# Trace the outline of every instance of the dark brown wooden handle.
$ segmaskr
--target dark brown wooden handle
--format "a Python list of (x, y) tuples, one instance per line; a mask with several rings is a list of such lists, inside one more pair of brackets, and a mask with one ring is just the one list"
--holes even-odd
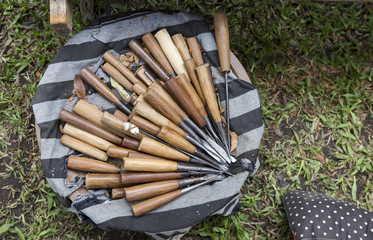
[(140, 143), (140, 141), (130, 137), (126, 136), (123, 139), (122, 144), (120, 144), (126, 148), (133, 150), (136, 150), (137, 151), (139, 147)]
[(105, 162), (100, 161), (84, 157), (74, 156), (69, 156), (67, 164), (67, 167), (70, 169), (88, 172), (101, 173), (119, 173), (120, 171), (120, 167), (116, 166), (116, 165)]
[(132, 158), (125, 157), (123, 160), (122, 170), (125, 171), (135, 171), (156, 172), (169, 172), (176, 171), (178, 167), (178, 166), (177, 162), (168, 160), (147, 159), (145, 158)]
[(134, 115), (130, 121), (132, 123), (139, 127), (139, 128), (145, 132), (146, 132), (154, 136), (156, 136), (160, 130), (160, 127), (159, 127), (153, 123), (147, 120), (146, 119), (136, 115)]
[(221, 67), (221, 71), (224, 72), (229, 72), (230, 70), (230, 55), (229, 36), (228, 23), (227, 16), (225, 13), (222, 13), (214, 15), (214, 25), (215, 35), (217, 43), (218, 48), (219, 60)]
[(134, 91), (133, 88), (133, 84), (120, 73), (114, 66), (107, 62), (102, 67), (102, 68), (105, 72), (122, 86), (126, 89), (132, 92)]
[(137, 217), (142, 215), (155, 209), (160, 207), (173, 200), (182, 195), (182, 192), (179, 190), (178, 190), (168, 193), (149, 199), (139, 203), (132, 205), (132, 209), (134, 213), (134, 216)]
[(119, 175), (121, 175), (121, 181), (123, 184), (130, 185), (140, 183), (154, 182), (159, 181), (168, 180), (179, 179), (183, 178), (185, 174), (180, 172), (159, 172), (161, 173), (153, 172), (123, 172)]
[(195, 64), (197, 67), (203, 64), (204, 64), (203, 58), (201, 53), (200, 46), (196, 37), (190, 37), (192, 38), (188, 38), (187, 41), (192, 57), (194, 60)]
[(182, 58), (185, 62), (188, 58), (189, 60), (191, 57), (188, 47), (182, 34), (180, 33), (172, 36), (172, 39)]
[(195, 89), (204, 105), (206, 104), (206, 102), (204, 98), (200, 83), (199, 82), (195, 69), (196, 67), (194, 60), (195, 59), (187, 59), (189, 60), (185, 60), (185, 62), (184, 62), (191, 80)]
[(170, 80), (166, 82), (164, 87), (177, 102), (186, 112), (194, 121), (200, 128), (203, 128), (206, 124), (205, 120), (204, 120), (195, 107), (189, 97), (184, 91), (178, 83), (175, 78), (171, 78)]
[(92, 72), (87, 68), (83, 68), (79, 74), (83, 80), (93, 87), (93, 88), (108, 100), (113, 103), (115, 104), (119, 102), (120, 100), (101, 80)]
[(115, 57), (109, 52), (106, 52), (103, 56), (104, 59), (112, 65), (125, 77), (129, 80), (132, 84), (141, 83), (139, 79), (134, 75), (134, 73), (125, 66)]
[(156, 74), (163, 80), (165, 81), (169, 79), (169, 77), (167, 73), (164, 70), (150, 55), (146, 53), (144, 49), (137, 41), (133, 39), (129, 42), (129, 46), (134, 53), (141, 59), (146, 63), (146, 65), (150, 67), (153, 71)]
[(218, 105), (216, 100), (215, 93), (209, 74), (208, 69), (208, 64), (204, 64), (196, 68), (197, 74), (201, 84), (202, 89), (205, 99), (213, 118), (216, 123), (221, 121), (221, 117)]
[(165, 181), (162, 181), (138, 185), (124, 188), (125, 192), (125, 197), (127, 202), (131, 202), (145, 199), (163, 194), (175, 190), (179, 188), (179, 184), (178, 180), (169, 180)]
[(67, 123), (68, 123), (83, 130), (91, 133), (97, 136), (107, 140), (116, 144), (120, 144), (122, 141), (122, 139), (114, 134), (96, 125), (89, 121), (88, 121), (81, 117), (73, 113), (66, 110), (62, 110), (59, 116), (59, 118)]
[(106, 188), (124, 187), (124, 186), (121, 182), (121, 178), (120, 174), (110, 174), (92, 173), (88, 173), (86, 176), (85, 182), (86, 186), (87, 189)]
[(174, 71), (171, 65), (166, 56), (162, 50), (160, 46), (157, 41), (152, 34), (153, 33), (147, 33), (141, 38), (147, 49), (149, 50), (151, 54), (162, 67), (168, 75), (175, 75)]
[(157, 156), (164, 158), (169, 159), (188, 162), (190, 159), (190, 157), (166, 145), (148, 137), (143, 137), (142, 141), (141, 139), (140, 145), (138, 149), (139, 151), (143, 152)]
[(106, 153), (86, 143), (79, 140), (68, 135), (64, 134), (60, 139), (61, 143), (75, 150), (92, 157), (99, 160), (103, 161), (107, 161), (108, 157)]
[(196, 149), (197, 148), (184, 138), (177, 134), (177, 133), (166, 127), (162, 127), (158, 134), (156, 136), (161, 139), (168, 143), (172, 144), (174, 146), (187, 152), (193, 154), (195, 151)]
[(144, 96), (148, 103), (149, 103), (159, 112), (164, 116), (172, 121), (177, 125), (180, 125), (178, 124), (184, 120), (170, 107), (168, 103), (163, 100), (154, 90), (155, 89), (151, 89), (145, 93)]
[(192, 102), (196, 108), (198, 112), (203, 118), (207, 117), (207, 113), (205, 109), (204, 105), (201, 100), (199, 96), (189, 80), (188, 80), (184, 74), (177, 76), (176, 79), (182, 87), (183, 89), (188, 95)]

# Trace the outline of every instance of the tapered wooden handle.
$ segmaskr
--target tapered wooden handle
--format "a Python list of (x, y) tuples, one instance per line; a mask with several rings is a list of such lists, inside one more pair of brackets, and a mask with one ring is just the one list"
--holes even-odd
[(203, 64), (204, 64), (203, 58), (201, 53), (200, 46), (196, 37), (190, 37), (192, 38), (188, 38), (187, 41), (191, 55), (194, 60), (195, 64), (197, 67), (202, 65)]
[(108, 100), (116, 105), (120, 100), (104, 83), (92, 72), (87, 68), (85, 68), (87, 67), (83, 68), (79, 74), (83, 80), (91, 86), (98, 92)]
[(133, 109), (133, 113), (134, 112), (140, 115), (149, 120), (160, 127), (165, 126), (169, 127), (171, 129), (176, 132), (180, 135), (184, 137), (188, 136), (188, 134), (179, 127), (172, 122), (166, 118), (161, 114), (158, 112), (147, 103), (143, 102), (139, 102)]
[(202, 89), (206, 102), (214, 120), (216, 123), (221, 121), (221, 117), (218, 105), (216, 100), (215, 93), (209, 74), (208, 69), (208, 64), (204, 64), (196, 68), (197, 74), (201, 84)]
[(88, 173), (86, 176), (85, 182), (87, 190), (88, 189), (107, 188), (125, 187), (123, 186), (125, 185), (121, 183), (121, 178), (120, 174), (112, 174), (92, 173)]
[(133, 91), (139, 95), (145, 92), (147, 88), (143, 83), (140, 82), (133, 85)]
[(156, 75), (157, 74), (162, 80), (166, 81), (169, 77), (167, 73), (164, 70), (149, 54), (145, 52), (144, 48), (135, 40), (134, 39), (130, 41), (128, 45), (135, 54), (146, 63), (146, 65), (150, 67)]
[(140, 143), (140, 141), (135, 139), (131, 137), (125, 136), (123, 139), (122, 144), (120, 144), (126, 148), (133, 150), (136, 150), (137, 151), (139, 147)]
[(154, 182), (159, 181), (176, 179), (180, 179), (184, 177), (184, 173), (178, 172), (122, 172), (121, 175), (121, 180), (123, 184), (130, 185), (140, 183)]
[(139, 128), (135, 125), (129, 122), (125, 122), (123, 121), (119, 118), (108, 112), (104, 112), (102, 116), (102, 117), (101, 121), (105, 124), (112, 128), (124, 133), (127, 135), (139, 140), (141, 140), (143, 135), (139, 132)]
[(132, 123), (139, 127), (139, 128), (145, 132), (146, 132), (154, 136), (155, 136), (159, 133), (160, 129), (160, 127), (159, 127), (153, 123), (147, 120), (146, 119), (136, 115), (134, 115), (130, 121)]
[(157, 41), (152, 34), (153, 33), (147, 33), (141, 38), (146, 47), (155, 59), (162, 67), (168, 75), (175, 75), (174, 70), (172, 67), (165, 54), (162, 50), (160, 46)]
[(67, 164), (67, 167), (70, 169), (88, 172), (101, 173), (119, 173), (121, 168), (116, 165), (105, 162), (100, 161), (89, 158), (76, 156), (69, 156)]
[(182, 192), (179, 190), (178, 190), (168, 193), (149, 199), (139, 203), (132, 205), (132, 209), (134, 213), (134, 216), (137, 217), (142, 215), (155, 209), (160, 207), (173, 200), (182, 195)]
[(89, 132), (99, 137), (114, 143), (116, 144), (120, 144), (122, 140), (121, 138), (97, 125), (96, 125), (89, 121), (73, 113), (66, 110), (62, 110), (60, 113), (59, 118), (67, 123), (87, 132)]
[(130, 70), (125, 66), (115, 57), (110, 52), (106, 52), (103, 56), (104, 59), (112, 65), (125, 77), (129, 80), (132, 84), (141, 83), (139, 79), (133, 74), (131, 70)]
[(117, 110), (112, 114), (123, 121), (127, 122), (128, 120), (129, 122), (128, 116), (122, 112), (118, 110)]
[(191, 58), (191, 56), (188, 47), (182, 34), (180, 33), (172, 36), (172, 39), (181, 56), (184, 62), (185, 61)]
[(110, 146), (114, 146), (114, 144), (113, 144), (108, 141), (94, 135), (88, 132), (82, 130), (71, 125), (67, 123), (65, 125), (63, 129), (63, 133), (73, 137), (88, 144), (104, 151), (108, 151), (107, 150)]
[(178, 75), (185, 73), (188, 77), (188, 74), (184, 64), (184, 62), (178, 50), (172, 40), (170, 35), (169, 34), (166, 29), (162, 29), (156, 33), (155, 36), (161, 48), (165, 54), (171, 65), (175, 71)]
[(122, 159), (124, 157), (128, 157), (129, 152), (133, 150), (122, 148), (123, 147), (112, 146), (108, 148), (107, 153), (108, 156), (117, 159)]
[(153, 82), (152, 79), (151, 79), (146, 75), (149, 74), (154, 80), (154, 78), (150, 73), (145, 67), (146, 66), (141, 66), (141, 67), (137, 69), (135, 73), (138, 78), (147, 86), (150, 86), (152, 83)]
[(148, 137), (143, 137), (142, 141), (141, 139), (140, 145), (138, 149), (139, 151), (158, 156), (164, 158), (180, 161), (183, 161), (188, 162), (190, 159), (190, 157), (168, 146)]
[(168, 143), (172, 144), (174, 146), (187, 152), (193, 154), (195, 151), (196, 149), (197, 148), (184, 138), (177, 134), (177, 133), (166, 127), (162, 127), (158, 134), (156, 136), (161, 139)]
[(132, 92), (133, 92), (133, 84), (120, 73), (114, 66), (107, 62), (102, 67), (103, 70), (111, 77), (115, 80), (122, 86), (126, 89)]
[(177, 76), (176, 79), (183, 89), (188, 95), (192, 102), (196, 108), (198, 112), (203, 118), (207, 117), (207, 113), (205, 109), (205, 107), (196, 91), (189, 80), (188, 80), (184, 74)]
[(200, 115), (187, 94), (178, 83), (175, 78), (171, 78), (170, 80), (165, 83), (164, 87), (176, 101), (186, 112), (194, 121), (200, 128), (203, 128), (206, 124), (205, 120)]
[(77, 151), (102, 161), (107, 161), (108, 157), (106, 153), (86, 143), (79, 140), (68, 135), (64, 134), (60, 139), (61, 143)]
[(159, 112), (164, 116), (175, 123), (177, 125), (184, 120), (183, 119), (171, 108), (168, 103), (163, 100), (154, 90), (155, 89), (151, 89), (145, 93), (144, 96), (148, 103), (149, 103)]
[(223, 13), (218, 14), (214, 15), (214, 25), (215, 35), (217, 43), (218, 48), (219, 60), (221, 67), (221, 71), (224, 72), (229, 72), (230, 70), (230, 54), (229, 37), (229, 33), (227, 15)]
[(173, 161), (165, 160), (147, 159), (143, 158), (130, 158), (125, 157), (123, 160), (122, 170), (125, 171), (135, 171), (156, 172), (167, 172), (176, 171), (178, 166), (177, 162)]
[(129, 152), (127, 157), (132, 158), (146, 158), (151, 159), (166, 160), (170, 160), (165, 158), (164, 158), (153, 155), (140, 152), (136, 151), (132, 151), (134, 152)]
[(178, 180), (168, 180), (166, 181), (162, 181), (138, 185), (124, 188), (125, 192), (125, 197), (127, 202), (131, 202), (145, 199), (156, 196), (175, 190), (179, 188), (179, 184)]
[(119, 188), (112, 188), (111, 193), (111, 199), (121, 199), (125, 197), (125, 192), (123, 187)]
[(196, 66), (194, 60), (195, 59), (187, 59), (189, 60), (185, 60), (185, 62), (184, 62), (190, 77), (191, 81), (192, 82), (195, 89), (204, 105), (206, 104), (200, 84), (195, 70)]
[(103, 113), (104, 112), (100, 111), (96, 105), (89, 104), (89, 103), (83, 100), (79, 100), (76, 104), (73, 110), (75, 113), (93, 123), (114, 134), (118, 136), (123, 137), (124, 135), (123, 133), (107, 126), (101, 120)]

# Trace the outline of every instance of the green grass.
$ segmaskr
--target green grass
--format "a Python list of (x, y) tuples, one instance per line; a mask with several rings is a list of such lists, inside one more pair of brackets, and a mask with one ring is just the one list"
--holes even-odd
[[(289, 190), (307, 190), (320, 192), (358, 205), (373, 211), (373, 148), (372, 141), (373, 107), (373, 46), (373, 5), (368, 3), (269, 1), (222, 1), (157, 1), (147, 0), (125, 5), (111, 4), (101, 1), (95, 2), (95, 16), (139, 9), (184, 10), (204, 16), (212, 26), (213, 15), (221, 10), (227, 12), (230, 26), (231, 48), (252, 75), (253, 83), (258, 87), (262, 102), (262, 111), (265, 130), (260, 150), (261, 168), (255, 177), (247, 180), (241, 191), (241, 211), (230, 217), (215, 216), (194, 226), (185, 239), (289, 239), (290, 233), (280, 197)], [(0, 52), (0, 144), (1, 148), (0, 181), (2, 194), (0, 212), (0, 236), (4, 239), (56, 239), (60, 238), (77, 239), (113, 239), (118, 233), (108, 233), (82, 225), (77, 217), (62, 206), (43, 177), (33, 126), (33, 116), (31, 110), (31, 98), (37, 90), (37, 84), (50, 61), (67, 40), (84, 27), (80, 19), (77, 2), (74, 3), (74, 32), (66, 37), (58, 37), (49, 26), (49, 6), (47, 2), (9, 0), (0, 4), (0, 39), (1, 43)], [(142, 235), (134, 233), (120, 233), (128, 238), (141, 239)]]

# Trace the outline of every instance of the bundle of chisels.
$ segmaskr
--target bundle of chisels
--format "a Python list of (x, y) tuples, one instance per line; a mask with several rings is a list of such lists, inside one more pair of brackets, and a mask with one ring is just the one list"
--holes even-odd
[[(146, 64), (133, 73), (130, 68), (110, 52), (106, 52), (103, 56), (105, 63), (100, 67), (110, 77), (111, 89), (96, 75), (87, 68), (82, 69), (75, 79), (76, 84), (83, 80), (119, 109), (113, 113), (103, 112), (97, 107), (83, 100), (78, 101), (72, 112), (61, 110), (60, 119), (66, 122), (62, 129), (61, 143), (89, 157), (70, 156), (67, 161), (67, 168), (86, 172), (85, 185), (87, 189), (108, 188), (107, 194), (113, 199), (124, 198), (129, 202), (138, 201), (131, 206), (135, 216), (139, 216), (155, 209), (180, 196), (198, 187), (215, 181), (219, 181), (230, 175), (229, 165), (236, 160), (231, 154), (231, 145), (229, 123), (229, 108), (227, 75), (230, 71), (228, 24), (226, 14), (218, 14), (214, 16), (215, 31), (221, 68), (221, 72), (225, 75), (226, 105), (225, 118), (221, 116), (221, 110), (216, 96), (213, 78), (209, 64), (203, 62), (200, 47), (196, 37), (186, 39), (180, 34), (170, 36), (165, 28), (154, 34), (148, 33), (141, 37), (143, 46), (136, 40), (129, 41), (129, 46), (133, 53)], [(115, 94), (112, 89), (116, 90), (119, 94)]]

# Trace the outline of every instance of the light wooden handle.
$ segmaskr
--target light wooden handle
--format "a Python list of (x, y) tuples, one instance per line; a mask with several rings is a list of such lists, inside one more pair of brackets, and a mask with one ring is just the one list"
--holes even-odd
[(121, 199), (125, 197), (125, 192), (123, 187), (119, 188), (112, 188), (111, 193), (111, 199)]
[(129, 121), (128, 116), (122, 112), (118, 110), (116, 110), (113, 115), (125, 122)]
[(182, 192), (179, 190), (178, 190), (168, 193), (149, 199), (136, 204), (132, 205), (132, 209), (134, 213), (134, 216), (137, 217), (142, 215), (155, 209), (160, 207), (173, 200), (182, 195)]
[(124, 134), (114, 129), (109, 127), (103, 123), (102, 124), (101, 120), (103, 113), (104, 112), (100, 111), (96, 105), (89, 104), (89, 103), (83, 100), (79, 100), (76, 104), (73, 110), (75, 113), (93, 123), (112, 133), (113, 133), (118, 136), (122, 137), (126, 136)]
[(179, 184), (178, 180), (168, 180), (166, 181), (162, 181), (138, 185), (124, 188), (125, 192), (125, 197), (127, 202), (131, 202), (145, 199), (156, 196), (175, 190), (179, 188)]
[(134, 152), (129, 152), (127, 157), (132, 158), (144, 158), (151, 159), (166, 160), (170, 160), (168, 159), (167, 159), (153, 155), (139, 152), (137, 151), (132, 151)]
[(206, 113), (205, 107), (196, 91), (192, 85), (190, 81), (188, 81), (188, 80), (184, 74), (177, 76), (176, 79), (179, 83), (183, 89), (188, 95), (192, 102), (196, 108), (198, 112), (203, 118), (207, 117), (207, 111)]
[(140, 143), (138, 150), (142, 152), (143, 152), (157, 156), (164, 158), (180, 161), (183, 161), (188, 162), (190, 159), (190, 157), (168, 146), (148, 137), (143, 137), (143, 138)]
[(129, 80), (132, 84), (141, 83), (139, 79), (133, 74), (131, 70), (130, 70), (125, 66), (115, 57), (109, 52), (106, 52), (103, 56), (104, 59), (112, 65), (125, 77)]
[(123, 187), (125, 186), (121, 183), (121, 179), (120, 174), (108, 174), (92, 173), (88, 173), (86, 176), (85, 182), (87, 190), (88, 189), (106, 188), (110, 188)]
[(140, 140), (142, 139), (142, 135), (139, 131), (139, 128), (133, 124), (131, 123), (122, 121), (121, 119), (108, 112), (104, 112), (104, 113), (101, 120), (102, 122), (112, 128), (124, 133), (125, 134), (134, 138)]
[(108, 148), (107, 153), (108, 156), (117, 159), (122, 159), (123, 157), (127, 157), (130, 151), (132, 151), (133, 150), (122, 148), (123, 147), (112, 146)]
[(180, 54), (172, 40), (170, 35), (169, 34), (166, 29), (162, 29), (155, 34), (155, 38), (156, 38), (161, 48), (162, 49), (173, 68), (178, 75), (185, 73), (188, 77), (188, 74), (184, 64), (184, 62)]
[(103, 70), (111, 77), (115, 80), (126, 89), (130, 91), (131, 92), (133, 92), (133, 84), (120, 73), (114, 66), (107, 62), (102, 67)]
[(195, 59), (189, 59), (184, 62), (190, 77), (192, 83), (200, 98), (204, 105), (206, 104), (206, 102), (203, 95), (202, 89), (200, 84), (195, 70), (196, 66), (194, 60)]
[(197, 67), (202, 65), (203, 64), (204, 64), (203, 58), (201, 53), (200, 46), (196, 37), (190, 37), (192, 38), (188, 38), (187, 41), (192, 57), (194, 60), (195, 64)]
[(215, 35), (217, 43), (218, 48), (219, 60), (221, 67), (221, 71), (224, 72), (229, 72), (230, 70), (230, 52), (229, 39), (229, 35), (228, 24), (227, 15), (223, 13), (218, 14), (214, 15), (214, 25)]
[(75, 127), (67, 123), (65, 125), (63, 129), (63, 133), (73, 137), (88, 144), (101, 150), (106, 151), (110, 146), (114, 146), (114, 144), (113, 144), (108, 141), (96, 136), (92, 134)]
[(151, 33), (146, 33), (142, 38), (142, 40), (146, 47), (150, 52), (151, 54), (162, 67), (168, 75), (174, 75), (174, 69), (172, 68), (170, 63), (167, 58), (165, 54), (162, 50), (160, 46), (157, 41)]
[(167, 172), (176, 171), (178, 167), (178, 166), (177, 162), (173, 161), (165, 160), (149, 159), (141, 158), (132, 158), (124, 157), (123, 160), (122, 170), (125, 171), (134, 171), (155, 172)]
[(64, 134), (60, 139), (61, 143), (75, 150), (92, 157), (99, 160), (103, 161), (107, 161), (108, 157), (106, 153), (86, 143), (79, 140), (68, 135)]
[(70, 124), (87, 132), (89, 132), (97, 136), (114, 143), (116, 144), (120, 144), (122, 140), (121, 138), (112, 133), (108, 131), (77, 115), (73, 113), (66, 110), (62, 110), (59, 116), (60, 119)]
[(116, 166), (116, 165), (105, 162), (100, 161), (84, 157), (74, 156), (69, 156), (67, 164), (67, 168), (80, 171), (90, 172), (101, 173), (117, 173), (120, 171), (120, 167)]
[(191, 58), (188, 47), (186, 43), (182, 34), (180, 33), (172, 36), (172, 39), (181, 56), (184, 62), (185, 61)]
[(162, 127), (158, 134), (157, 133), (157, 137), (163, 140), (168, 143), (172, 144), (174, 146), (187, 152), (193, 154), (195, 151), (196, 149), (197, 148), (184, 138), (177, 134), (177, 133), (166, 127)]
[(160, 181), (166, 180), (170, 180), (183, 178), (186, 174), (181, 172), (121, 172), (121, 180), (123, 184), (132, 185), (130, 184), (144, 183)]
[(108, 100), (116, 105), (120, 100), (104, 83), (92, 72), (87, 68), (85, 68), (87, 67), (83, 68), (79, 74), (83, 80), (91, 86), (98, 92)]
[[(150, 74), (153, 79), (155, 79), (145, 67), (146, 66), (141, 66), (141, 67), (137, 69), (135, 73), (138, 77), (146, 86), (150, 86), (152, 84), (152, 80), (146, 75), (149, 74)], [(147, 74), (144, 73), (147, 72)]]
[(213, 118), (216, 123), (221, 121), (221, 117), (218, 105), (216, 100), (215, 93), (209, 74), (208, 69), (208, 64), (204, 64), (196, 68), (197, 74), (201, 84), (202, 89), (205, 99)]

